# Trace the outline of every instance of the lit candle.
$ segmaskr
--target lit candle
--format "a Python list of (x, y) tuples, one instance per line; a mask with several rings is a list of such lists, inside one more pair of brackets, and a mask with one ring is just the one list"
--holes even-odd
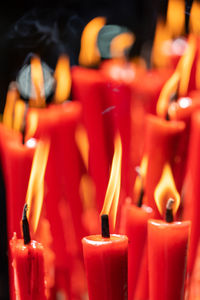
[(22, 219), (23, 239), (17, 239), (16, 233), (10, 243), (12, 258), (13, 262), (12, 262), (14, 274), (15, 299), (23, 300), (33, 300), (31, 299), (46, 300), (45, 291), (45, 284), (44, 263), (43, 246), (39, 243), (35, 241), (30, 239), (29, 226), (28, 221), (26, 216), (27, 210), (27, 206), (25, 203)]
[(183, 300), (184, 298), (185, 281), (189, 234), (191, 225), (189, 221), (181, 222), (174, 222), (174, 215), (178, 208), (180, 201), (180, 197), (176, 189), (171, 169), (167, 163), (164, 168), (162, 176), (159, 183), (156, 188), (155, 193), (155, 200), (158, 206), (160, 213), (165, 215), (165, 221), (159, 220), (148, 220), (148, 252), (149, 276), (150, 300), (156, 300), (160, 299), (167, 300)]
[(112, 300), (116, 299), (123, 300), (128, 299), (127, 286), (128, 238), (123, 235), (110, 234), (108, 215), (109, 213), (113, 232), (115, 227), (121, 180), (121, 167), (122, 147), (120, 138), (118, 135), (115, 140), (115, 148), (108, 186), (102, 211), (101, 221), (102, 229), (101, 235), (93, 235), (86, 237), (82, 240), (83, 245), (84, 263), (85, 261), (86, 275), (88, 284), (89, 300), (95, 300), (99, 299)]

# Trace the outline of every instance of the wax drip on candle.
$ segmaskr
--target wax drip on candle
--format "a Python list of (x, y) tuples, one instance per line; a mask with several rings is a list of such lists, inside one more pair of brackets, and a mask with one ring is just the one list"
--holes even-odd
[(102, 215), (101, 216), (101, 231), (102, 237), (106, 238), (110, 238), (109, 224), (109, 220), (108, 215), (104, 214)]
[(165, 217), (167, 223), (169, 223), (173, 222), (173, 208), (172, 210), (173, 206), (174, 202), (175, 202), (173, 198), (169, 198), (167, 202), (166, 208), (166, 212)]
[(143, 198), (145, 193), (144, 188), (144, 184), (143, 179), (141, 173), (141, 169), (138, 165), (135, 169), (139, 177), (141, 182), (141, 186), (140, 193), (138, 198), (137, 205), (139, 207), (141, 207), (143, 203)]
[(27, 218), (27, 214), (28, 206), (26, 203), (24, 206), (22, 217), (22, 225), (23, 235), (24, 243), (25, 245), (30, 243), (31, 239), (30, 237), (29, 224)]

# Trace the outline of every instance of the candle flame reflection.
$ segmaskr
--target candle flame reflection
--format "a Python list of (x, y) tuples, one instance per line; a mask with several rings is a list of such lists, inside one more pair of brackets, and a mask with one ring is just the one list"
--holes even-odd
[(103, 17), (96, 17), (87, 24), (84, 29), (82, 34), (81, 41), (81, 48), (79, 56), (79, 64), (85, 66), (90, 66), (97, 65), (100, 61), (100, 55), (97, 46), (97, 37), (99, 32), (106, 22), (106, 19)]
[(101, 215), (105, 214), (109, 215), (109, 220), (111, 231), (114, 230), (116, 221), (117, 210), (118, 206), (120, 192), (121, 180), (121, 169), (122, 149), (121, 139), (119, 135), (119, 134), (116, 135), (114, 146), (114, 153), (113, 158), (108, 185), (105, 197), (103, 208), (101, 212)]
[(44, 194), (44, 179), (45, 173), (48, 157), (50, 145), (50, 142), (47, 140), (40, 140), (37, 144), (37, 146), (34, 154), (31, 172), (28, 187), (26, 198), (26, 202), (28, 205), (28, 216), (30, 227), (33, 231), (33, 233), (35, 233), (37, 229), (38, 224), (42, 207)]
[(85, 128), (81, 125), (79, 125), (76, 130), (75, 135), (76, 144), (77, 144), (79, 150), (83, 160), (85, 166), (88, 171), (89, 163), (89, 144), (87, 132)]
[(70, 94), (71, 88), (71, 79), (70, 66), (70, 62), (68, 57), (64, 55), (62, 55), (58, 60), (54, 75), (54, 77), (56, 80), (56, 88), (54, 98), (54, 102), (59, 103), (61, 103), (68, 99)]
[(23, 130), (24, 124), (25, 122), (24, 117), (25, 119), (26, 110), (26, 106), (25, 102), (21, 100), (17, 100), (15, 104), (14, 113), (13, 127), (16, 131), (20, 131)]
[(174, 200), (173, 209), (173, 214), (175, 215), (177, 210), (178, 210), (180, 203), (180, 196), (176, 188), (172, 172), (170, 165), (166, 163), (163, 169), (163, 172), (160, 180), (155, 190), (154, 195), (156, 204), (161, 215), (164, 216), (165, 214), (166, 209), (166, 205), (170, 197)]

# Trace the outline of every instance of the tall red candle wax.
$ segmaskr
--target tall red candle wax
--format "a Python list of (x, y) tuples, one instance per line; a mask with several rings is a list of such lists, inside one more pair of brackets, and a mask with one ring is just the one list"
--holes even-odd
[[(141, 270), (141, 266), (142, 262), (145, 252), (147, 233), (147, 220), (153, 217), (153, 210), (149, 207), (144, 205), (140, 207), (138, 207), (130, 202), (132, 200), (127, 198), (126, 203), (122, 206), (121, 221), (121, 228), (120, 233), (127, 235), (129, 241), (128, 248), (128, 299), (134, 299), (135, 294), (139, 281), (139, 275)], [(148, 283), (145, 278), (141, 278), (147, 285), (148, 290)]]
[(155, 200), (158, 206), (160, 213), (165, 216), (166, 221), (158, 220), (148, 220), (148, 252), (149, 276), (150, 300), (166, 299), (183, 300), (184, 298), (186, 270), (188, 246), (190, 229), (190, 221), (180, 222), (174, 222), (173, 217), (177, 210), (180, 202), (180, 197), (177, 191), (170, 166), (166, 164), (163, 170), (162, 176), (155, 190)]

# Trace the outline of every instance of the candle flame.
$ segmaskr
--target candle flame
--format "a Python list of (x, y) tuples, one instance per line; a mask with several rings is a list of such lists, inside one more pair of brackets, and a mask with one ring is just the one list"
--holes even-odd
[(84, 163), (87, 170), (88, 170), (89, 158), (89, 143), (86, 129), (83, 126), (79, 125), (76, 130), (75, 135), (75, 137), (76, 143), (80, 152)]
[(84, 29), (82, 34), (81, 41), (81, 48), (79, 56), (79, 64), (85, 66), (90, 66), (97, 65), (100, 61), (100, 55), (97, 46), (97, 37), (99, 32), (106, 22), (106, 19), (103, 17), (96, 17), (87, 24)]
[(101, 215), (105, 214), (109, 215), (110, 219), (110, 225), (113, 230), (114, 230), (116, 221), (116, 217), (119, 199), (120, 192), (121, 178), (121, 169), (122, 149), (121, 139), (119, 135), (120, 134), (118, 134), (115, 139), (114, 148), (114, 153), (113, 158), (108, 185), (105, 197), (103, 208), (101, 212)]
[(156, 188), (154, 193), (155, 201), (159, 211), (162, 216), (165, 214), (166, 208), (166, 204), (171, 197), (174, 201), (173, 206), (173, 214), (175, 215), (177, 210), (178, 210), (180, 203), (180, 196), (176, 188), (172, 172), (170, 165), (166, 163), (163, 169), (163, 172), (160, 180)]
[(26, 138), (27, 140), (34, 136), (35, 133), (37, 129), (38, 123), (38, 113), (35, 111), (33, 110), (29, 112), (27, 120), (26, 133)]
[(26, 202), (28, 206), (28, 216), (30, 227), (33, 231), (34, 234), (36, 232), (40, 216), (43, 202), (44, 190), (44, 179), (45, 173), (48, 157), (50, 146), (50, 142), (47, 140), (40, 140), (38, 143), (34, 154), (32, 166), (29, 182), (26, 197)]
[(177, 92), (178, 84), (180, 80), (180, 73), (178, 69), (178, 67), (173, 74), (168, 80), (163, 87), (159, 96), (156, 108), (157, 114), (158, 116), (165, 117), (168, 111), (169, 101), (170, 103), (170, 98), (172, 95), (172, 94)]
[(56, 69), (54, 75), (54, 76), (56, 80), (56, 88), (54, 98), (54, 102), (59, 103), (61, 103), (68, 99), (70, 94), (71, 88), (71, 83), (72, 83), (71, 79), (70, 66), (70, 62), (68, 57), (64, 55), (61, 55), (57, 63)]
[(179, 62), (179, 66), (181, 70), (181, 76), (180, 81), (179, 92), (180, 96), (186, 96), (188, 89), (190, 78), (192, 67), (194, 61), (197, 48), (197, 43), (196, 39), (194, 35), (190, 35), (188, 39), (188, 45), (185, 52)]
[(29, 101), (29, 105), (35, 107), (41, 107), (45, 106), (45, 99), (44, 84), (44, 80), (42, 67), (40, 58), (36, 56), (35, 56), (31, 58), (31, 82), (32, 80), (31, 89), (31, 97)]
[(184, 34), (185, 24), (185, 4), (184, 0), (169, 0), (168, 2), (167, 17), (167, 21), (166, 21), (168, 29), (173, 37), (176, 37)]
[(190, 11), (189, 25), (189, 29), (191, 33), (198, 35), (200, 34), (200, 18), (199, 20), (200, 12), (200, 3), (198, 1), (194, 1), (192, 5), (191, 12)]
[(151, 60), (153, 65), (157, 67), (164, 67), (168, 65), (169, 63), (169, 59), (166, 52), (167, 50), (167, 46), (166, 48), (167, 43), (171, 42), (171, 36), (170, 32), (168, 28), (162, 19), (159, 19), (156, 26), (155, 36), (153, 44), (152, 55)]
[(26, 106), (25, 102), (21, 100), (17, 100), (15, 104), (14, 113), (13, 128), (17, 131), (22, 131), (25, 123)]
[(113, 38), (110, 45), (110, 49), (111, 57), (124, 57), (125, 53), (125, 51), (129, 49), (133, 44), (135, 40), (135, 37), (133, 33), (129, 32), (124, 32)]
[(15, 103), (18, 98), (19, 98), (19, 94), (17, 90), (17, 87), (15, 82), (12, 82), (10, 85), (7, 93), (6, 102), (3, 115), (3, 124), (10, 128), (14, 127), (13, 126), (13, 119)]

